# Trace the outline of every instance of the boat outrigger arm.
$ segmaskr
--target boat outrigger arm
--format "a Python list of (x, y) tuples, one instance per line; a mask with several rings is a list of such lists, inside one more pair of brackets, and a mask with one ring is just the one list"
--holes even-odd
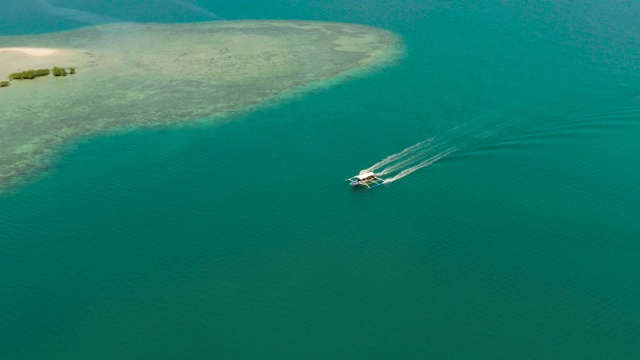
[(369, 189), (383, 184), (384, 180), (378, 175), (372, 172), (366, 172), (355, 176), (348, 179), (347, 180), (351, 186), (363, 186), (369, 188)]

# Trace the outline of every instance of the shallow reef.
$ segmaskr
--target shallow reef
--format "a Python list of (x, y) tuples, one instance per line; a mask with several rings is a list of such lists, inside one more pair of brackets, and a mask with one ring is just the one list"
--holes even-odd
[(36, 56), (10, 51), (0, 52), (1, 78), (21, 69), (51, 67), (61, 63), (78, 70), (78, 74), (70, 78), (43, 77), (36, 82), (16, 82), (0, 93), (0, 106), (4, 109), (0, 121), (0, 188), (13, 186), (29, 174), (41, 169), (63, 145), (72, 140), (107, 131), (160, 126), (198, 121), (216, 121), (269, 102), (335, 83), (351, 76), (385, 66), (402, 55), (402, 41), (394, 34), (384, 30), (352, 24), (293, 21), (227, 21), (180, 24), (108, 24), (64, 32), (27, 36), (0, 37), (0, 47), (33, 47), (56, 49), (50, 56)]

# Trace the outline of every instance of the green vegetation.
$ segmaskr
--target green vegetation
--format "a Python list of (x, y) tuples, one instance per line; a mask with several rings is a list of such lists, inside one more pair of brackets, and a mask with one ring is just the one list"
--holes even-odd
[(46, 76), (50, 74), (50, 70), (48, 69), (38, 69), (36, 70), (29, 70), (21, 72), (9, 74), (9, 78), (11, 80), (35, 79), (37, 77)]
[(56, 67), (55, 66), (52, 70), (54, 76), (58, 77), (61, 76), (67, 76), (68, 73), (67, 72), (64, 68)]
[[(29, 70), (10, 74), (9, 76), (9, 80), (15, 80), (34, 79), (37, 77), (47, 76), (52, 72), (56, 77), (61, 76), (66, 76), (69, 74), (75, 74), (77, 70), (73, 67), (69, 68), (69, 73), (65, 68), (55, 67), (52, 70), (46, 69)], [(6, 87), (10, 85), (10, 81), (0, 81), (0, 87)]]

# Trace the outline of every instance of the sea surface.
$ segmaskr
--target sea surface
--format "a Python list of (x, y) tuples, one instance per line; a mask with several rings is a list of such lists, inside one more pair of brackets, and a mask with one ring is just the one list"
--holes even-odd
[[(406, 57), (386, 69), (221, 122), (97, 137), (69, 145), (48, 171), (17, 190), (0, 196), (0, 359), (640, 359), (640, 2), (634, 0), (470, 1), (364, 0), (156, 0), (34, 0), (6, 3), (0, 16), (0, 36), (45, 33), (116, 21), (155, 22), (230, 21), (244, 19), (300, 19), (364, 24), (394, 31), (406, 41)], [(394, 182), (368, 191), (353, 190), (342, 180), (388, 156), (427, 139), (453, 153)]]

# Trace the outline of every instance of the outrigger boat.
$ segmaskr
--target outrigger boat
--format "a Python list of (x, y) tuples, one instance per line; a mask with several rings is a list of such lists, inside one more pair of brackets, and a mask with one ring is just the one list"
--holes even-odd
[(347, 179), (349, 181), (349, 185), (354, 186), (363, 186), (369, 189), (383, 184), (384, 180), (378, 175), (372, 172), (366, 172)]

